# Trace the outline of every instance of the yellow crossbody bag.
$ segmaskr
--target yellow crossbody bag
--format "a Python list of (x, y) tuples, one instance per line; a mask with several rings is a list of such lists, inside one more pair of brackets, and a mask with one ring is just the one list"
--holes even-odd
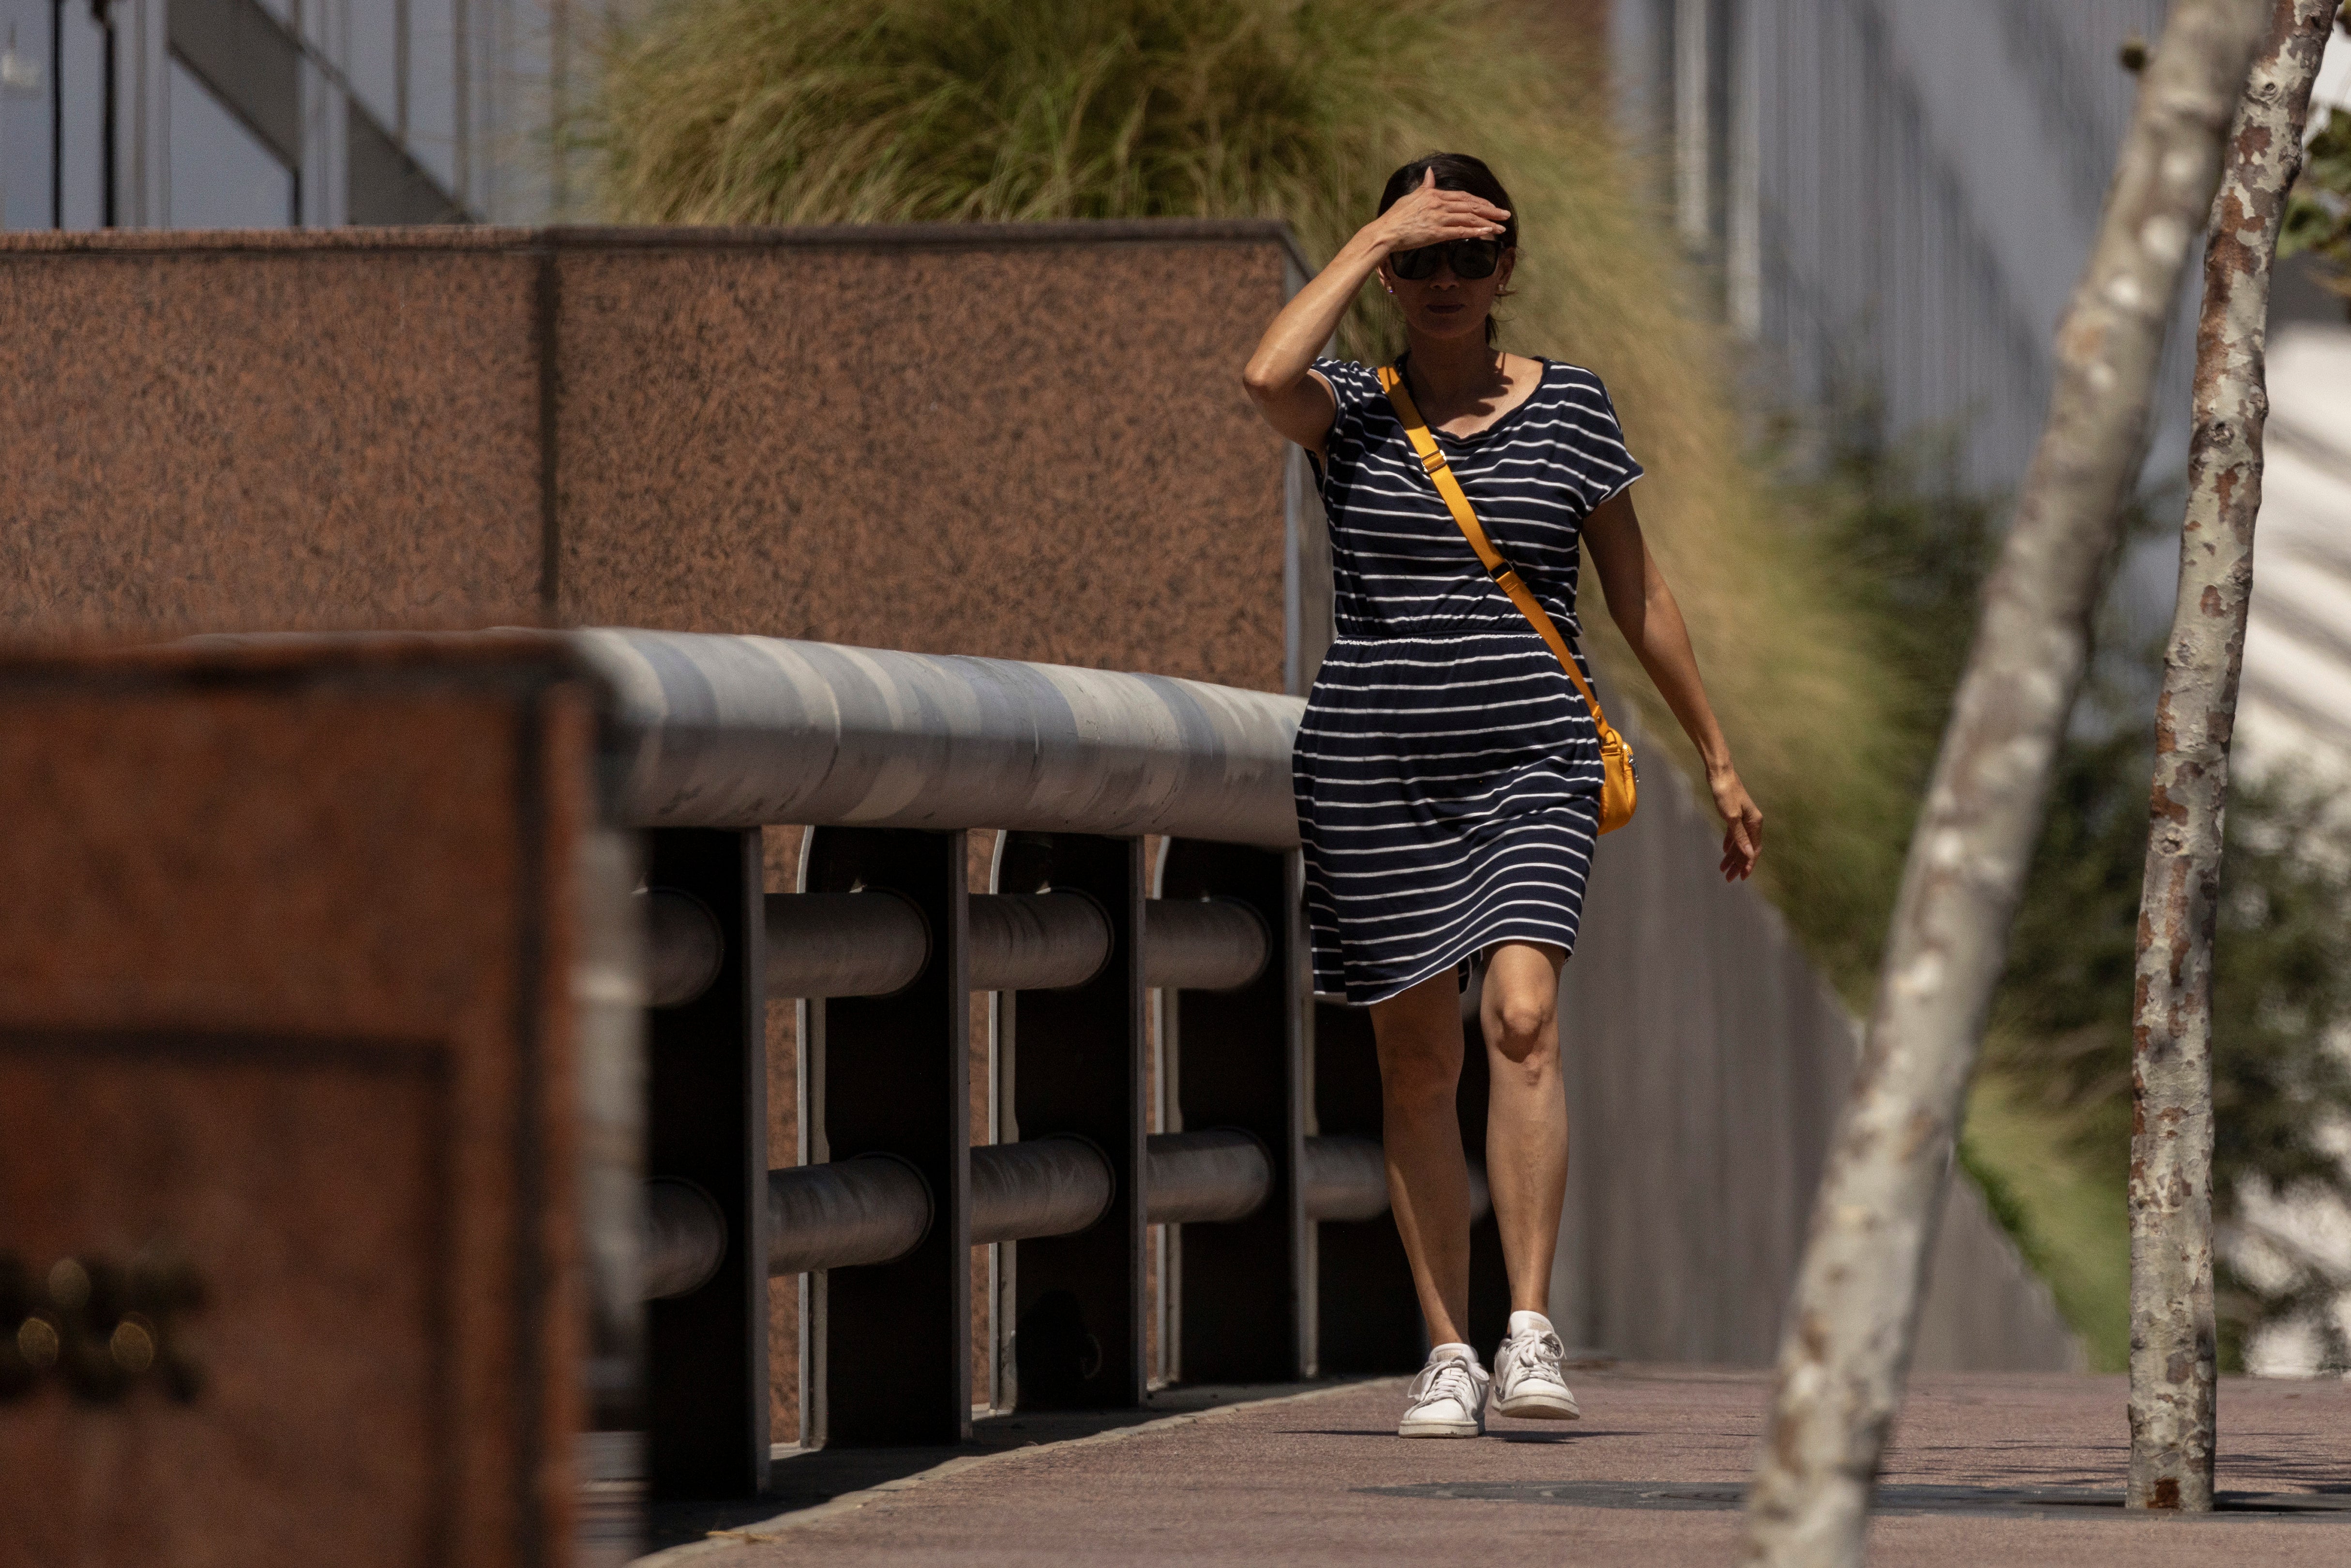
[(1632, 747), (1606, 721), (1599, 703), (1550, 616), (1517, 573), (1491, 544), (1395, 367), (1380, 367), (1377, 375), (1427, 474), (1485, 569), (1546, 643), (1589, 706), (1600, 742), (1604, 769), (1599, 830), (1604, 834), (1625, 825), (1635, 815), (1637, 780)]

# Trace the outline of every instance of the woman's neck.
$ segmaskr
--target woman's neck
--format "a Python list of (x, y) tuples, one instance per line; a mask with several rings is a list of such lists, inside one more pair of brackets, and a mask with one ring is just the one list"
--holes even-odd
[(1428, 340), (1415, 337), (1409, 341), (1407, 374), (1418, 384), (1425, 401), (1442, 408), (1474, 402), (1508, 388), (1509, 379), (1502, 353), (1486, 343), (1480, 336)]

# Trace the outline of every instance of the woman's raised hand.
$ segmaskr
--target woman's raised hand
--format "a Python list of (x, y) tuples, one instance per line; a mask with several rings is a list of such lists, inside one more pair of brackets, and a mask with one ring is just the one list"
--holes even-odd
[(1361, 229), (1319, 274), (1292, 298), (1269, 328), (1243, 371), (1243, 383), (1263, 416), (1276, 431), (1319, 456), (1337, 413), (1328, 383), (1308, 372), (1366, 281), (1375, 277), (1386, 256), (1442, 242), (1499, 236), (1510, 214), (1470, 193), (1437, 190), (1432, 170), (1420, 185)]
[(1400, 199), (1366, 229), (1388, 254), (1457, 240), (1502, 236), (1509, 212), (1471, 193), (1437, 189), (1433, 168), (1426, 172), (1421, 186)]

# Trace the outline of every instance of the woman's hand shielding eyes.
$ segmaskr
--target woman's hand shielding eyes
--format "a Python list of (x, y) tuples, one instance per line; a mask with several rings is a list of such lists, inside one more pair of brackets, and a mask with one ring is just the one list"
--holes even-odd
[(1437, 189), (1433, 168), (1426, 172), (1421, 186), (1398, 200), (1374, 225), (1378, 240), (1388, 254), (1455, 240), (1502, 237), (1505, 222), (1511, 214), (1471, 193)]
[(1311, 369), (1366, 282), (1378, 276), (1389, 256), (1427, 246), (1501, 236), (1510, 213), (1470, 193), (1438, 190), (1431, 170), (1419, 186), (1357, 232), (1324, 268), (1293, 297), (1270, 326), (1243, 371), (1244, 387), (1273, 429), (1319, 457), (1337, 412), (1333, 392)]

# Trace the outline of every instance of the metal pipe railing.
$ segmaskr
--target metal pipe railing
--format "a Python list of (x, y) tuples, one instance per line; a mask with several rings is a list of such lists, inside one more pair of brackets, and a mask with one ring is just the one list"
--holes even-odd
[[(770, 1276), (894, 1261), (919, 1247), (934, 1219), (934, 1197), (918, 1171), (894, 1155), (865, 1155), (849, 1160), (773, 1170), (768, 1174), (768, 1262)], [(1086, 1138), (1057, 1135), (970, 1149), (969, 1234), (972, 1246), (1074, 1234), (1094, 1225), (1111, 1208), (1115, 1183), (1108, 1156)], [(1147, 1223), (1212, 1223), (1246, 1218), (1264, 1204), (1274, 1187), (1274, 1164), (1263, 1143), (1245, 1131), (1213, 1129), (1150, 1136), (1146, 1144), (1145, 1203)], [(714, 1275), (727, 1249), (726, 1224), (716, 1205), (689, 1183), (663, 1180), (648, 1183), (648, 1222), (643, 1268), (647, 1300), (690, 1294)], [(1343, 1221), (1376, 1218), (1389, 1208), (1383, 1150), (1374, 1139), (1337, 1135), (1305, 1139), (1304, 1204), (1310, 1220)], [(1483, 1165), (1470, 1161), (1473, 1215), (1482, 1216), (1489, 1207)]]
[(768, 1173), (767, 1218), (768, 1272), (772, 1275), (892, 1261), (914, 1250), (929, 1232), (935, 1206), (929, 1185), (914, 1165), (891, 1155), (870, 1155), (841, 1161), (782, 1168)]
[[(919, 908), (887, 889), (854, 893), (769, 894), (764, 903), (767, 992), (771, 998), (888, 996), (914, 981), (929, 961), (930, 933)], [(1110, 918), (1099, 904), (1082, 893), (1065, 891), (1034, 894), (974, 894), (968, 899), (968, 980), (973, 990), (1052, 989), (1085, 984), (1107, 963), (1113, 940)], [(1145, 985), (1215, 990), (1247, 985), (1261, 971), (1272, 946), (1263, 921), (1251, 907), (1232, 899), (1147, 901), (1144, 940)], [(725, 945), (716, 919), (698, 899), (658, 887), (641, 895), (646, 916), (648, 1001), (657, 1007), (679, 1006), (700, 996), (719, 972)]]
[(1306, 1139), (1301, 1183), (1305, 1207), (1310, 1219), (1340, 1221), (1369, 1219), (1388, 1211), (1389, 1200), (1383, 1146), (1376, 1141), (1353, 1135)]
[(1153, 899), (1145, 903), (1144, 986), (1179, 989), (1228, 990), (1249, 984), (1261, 973), (1272, 951), (1272, 939), (1262, 916), (1250, 905), (1232, 898), (1210, 898), (1195, 900)]
[(1050, 892), (1042, 894), (972, 895), (967, 901), (969, 986), (975, 992), (1064, 988), (1085, 984), (1098, 975), (1110, 959), (1113, 937), (1110, 916), (1099, 902), (1081, 892)]
[(727, 1238), (724, 1217), (714, 1199), (696, 1184), (673, 1177), (655, 1177), (644, 1183), (645, 1228), (642, 1252), (642, 1292), (647, 1301), (687, 1295), (699, 1289), (716, 1272), (726, 1255)]
[(1146, 1211), (1149, 1223), (1207, 1223), (1238, 1220), (1254, 1214), (1271, 1194), (1275, 1171), (1270, 1152), (1258, 1137), (1241, 1129), (1220, 1129), (1153, 1135), (1147, 1139)]
[(922, 911), (906, 898), (884, 889), (844, 894), (814, 893), (766, 894), (763, 912), (766, 991), (769, 998), (877, 996), (892, 995), (912, 982), (930, 961), (931, 932)]
[[(1374, 1061), (1362, 1013), (1308, 1002), (1291, 762), (1299, 700), (1153, 676), (740, 637), (597, 630), (568, 635), (613, 687), (605, 797), (622, 823), (649, 829), (646, 919), (656, 1096), (652, 1168), (699, 1181), (716, 1207), (665, 1196), (648, 1231), (648, 1287), (692, 1292), (653, 1311), (650, 1363), (666, 1395), (651, 1439), (684, 1486), (758, 1488), (770, 1449), (763, 1420), (733, 1437), (726, 1477), (710, 1479), (708, 1412), (737, 1411), (763, 1361), (769, 1278), (808, 1271), (825, 1329), (805, 1346), (818, 1389), (862, 1387), (910, 1343), (961, 1342), (965, 1258), (937, 1245), (943, 1229), (976, 1245), (1060, 1237), (1020, 1259), (1021, 1291), (1068, 1303), (1090, 1325), (1080, 1351), (1024, 1332), (1019, 1401), (1040, 1408), (1135, 1405), (1144, 1398), (1146, 1316), (1122, 1281), (1141, 1269), (1149, 1225), (1207, 1226), (1166, 1280), (1186, 1304), (1172, 1351), (1187, 1376), (1227, 1382), (1311, 1375), (1320, 1328), (1311, 1304), (1385, 1256), (1386, 1169), (1376, 1141), (1305, 1136), (1324, 1077), (1344, 1103), (1361, 1103)], [(846, 1146), (890, 1154), (775, 1172), (733, 1128), (758, 1127), (767, 999), (809, 1002), (810, 1124), (855, 1130)], [(883, 1408), (825, 1395), (810, 1422), (832, 1442), (956, 1442), (970, 1408), (967, 1361), (954, 1355)], [(961, 1118), (932, 1114), (968, 1095), (967, 991), (1005, 994), (998, 1089), (1015, 1125), (1089, 1134), (969, 1148)], [(842, 892), (762, 895), (758, 828), (806, 823), (807, 885)], [(1144, 1137), (1153, 1062), (1144, 990), (1165, 991), (1168, 1105), (1201, 1132)], [(965, 829), (1008, 831), (1001, 894), (970, 894)], [(1405, 1367), (1418, 1356), (1409, 1333), (1384, 1324), (1349, 1336), (1347, 1355)], [(715, 1265), (749, 1265), (747, 1291), (692, 1288)], [(1155, 872), (1132, 841), (1148, 833), (1170, 840)], [(1328, 1027), (1334, 1049), (1317, 1075), (1313, 1031)], [(1489, 1209), (1483, 1171), (1472, 1166), (1475, 1209)]]
[(704, 901), (674, 889), (660, 888), (639, 894), (647, 939), (644, 975), (648, 1006), (674, 1006), (700, 996), (716, 981), (724, 962), (725, 941), (717, 918)]
[(1156, 833), (1288, 850), (1298, 842), (1290, 761), (1301, 699), (1173, 678), (971, 657), (931, 655), (764, 638), (611, 629), (571, 632), (571, 642), (617, 691), (621, 808), (625, 820), (644, 827), (747, 827), (793, 822), (880, 827), (1025, 829), (1128, 837)]
[(1055, 1135), (1015, 1144), (977, 1146), (970, 1151), (969, 1239), (973, 1246), (1073, 1234), (1095, 1224), (1110, 1207), (1116, 1186), (1110, 1162), (1100, 1147), (1083, 1137)]

